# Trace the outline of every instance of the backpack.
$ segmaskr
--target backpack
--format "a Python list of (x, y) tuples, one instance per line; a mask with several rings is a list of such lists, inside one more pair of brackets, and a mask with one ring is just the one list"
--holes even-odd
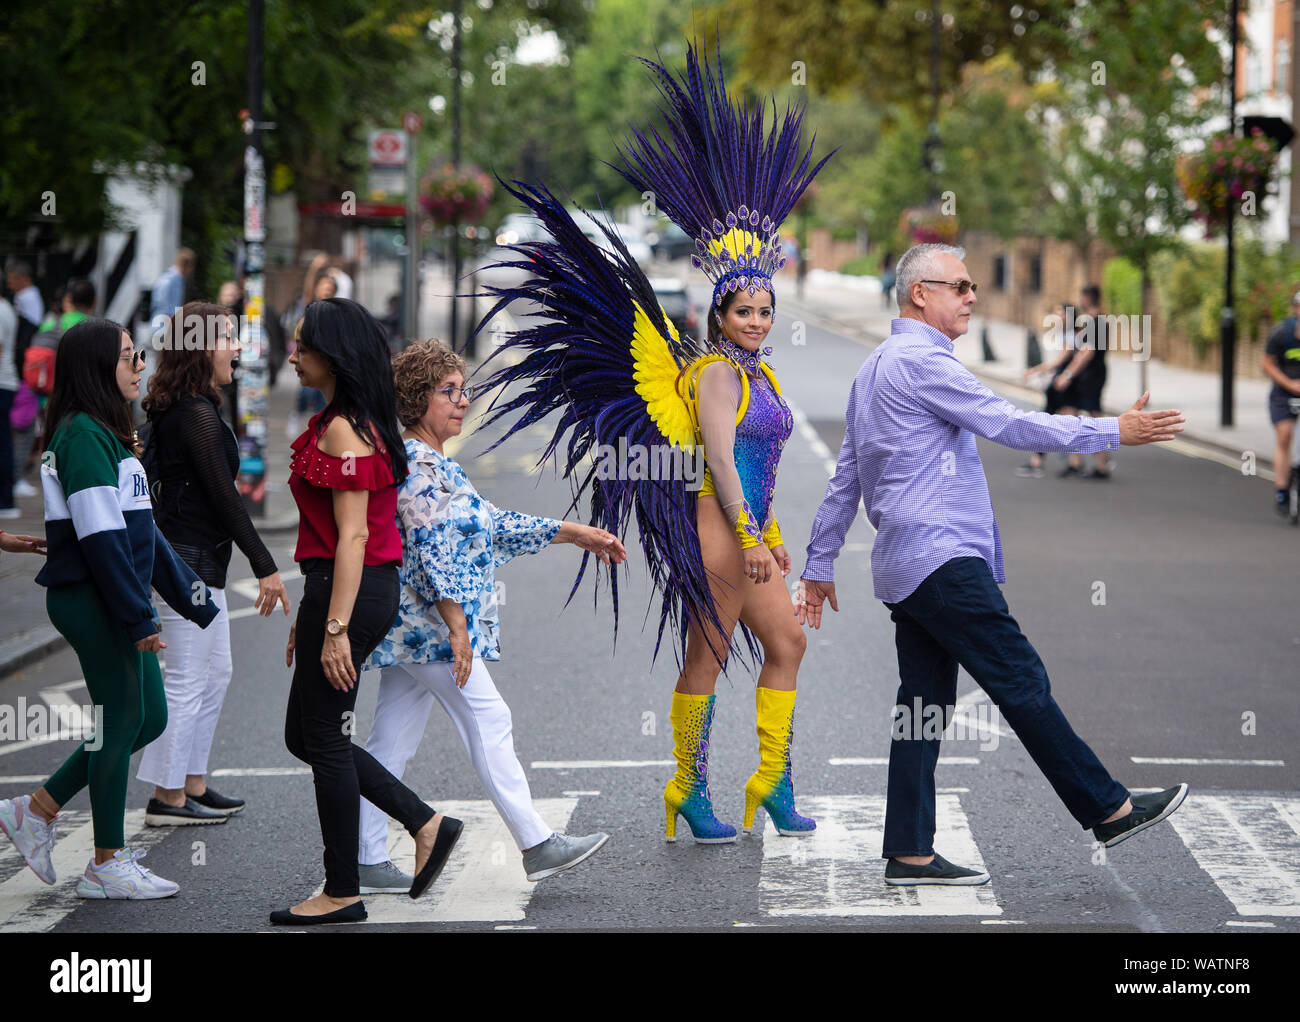
[(47, 396), (52, 394), (56, 354), (54, 349), (33, 344), (26, 351), (24, 355), (22, 378), (25, 384), (38, 395)]

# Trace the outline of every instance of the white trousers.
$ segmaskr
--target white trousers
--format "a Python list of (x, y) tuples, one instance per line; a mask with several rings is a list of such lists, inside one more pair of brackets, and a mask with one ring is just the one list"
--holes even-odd
[[(382, 668), (374, 721), (364, 748), (398, 779), (419, 747), (435, 697), (451, 718), (489, 796), (521, 851), (544, 842), (554, 833), (535, 811), (525, 773), (514, 751), (511, 712), (495, 686), (484, 662), (475, 656), (465, 689), (457, 688), (450, 663), (396, 665)], [(388, 817), (363, 797), (361, 801), (359, 863), (366, 865), (383, 863), (390, 858), (387, 845)]]
[(182, 789), (187, 775), (206, 775), (208, 760), (219, 716), (232, 675), (229, 619), (223, 589), (208, 588), (208, 593), (218, 609), (218, 615), (206, 629), (186, 620), (160, 600), (158, 606), (163, 640), (166, 644), (164, 680), (168, 717), (166, 728), (143, 752), (137, 778), (166, 789)]

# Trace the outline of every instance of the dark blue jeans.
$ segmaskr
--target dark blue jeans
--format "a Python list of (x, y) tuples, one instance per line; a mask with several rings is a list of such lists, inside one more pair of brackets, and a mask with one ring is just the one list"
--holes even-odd
[[(1049, 679), (1041, 660), (1011, 614), (987, 563), (980, 557), (962, 557), (949, 561), (927, 577), (914, 593), (896, 605), (887, 603), (895, 623), (900, 679), (897, 704), (913, 709), (916, 698), (925, 706), (954, 706), (959, 663), (988, 694), (1075, 819), (1088, 830), (1122, 807), (1129, 792), (1112, 778), (1085, 742), (1077, 736), (1051, 695)], [(883, 850), (883, 858), (932, 855), (935, 826), (935, 771), (941, 740), (916, 736), (911, 728), (903, 728), (903, 736), (891, 742)]]

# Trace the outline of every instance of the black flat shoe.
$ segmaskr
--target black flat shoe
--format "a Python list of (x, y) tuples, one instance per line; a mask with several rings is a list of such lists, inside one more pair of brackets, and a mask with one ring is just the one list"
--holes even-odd
[(411, 898), (416, 899), (423, 895), (441, 872), (463, 829), (461, 820), (449, 817), (444, 817), (437, 834), (434, 847), (425, 865), (415, 876), (409, 892)]
[(270, 924), (275, 925), (306, 926), (342, 923), (356, 923), (364, 921), (369, 917), (363, 902), (359, 901), (328, 913), (316, 915), (298, 915), (287, 909), (273, 911), (270, 915)]
[(223, 824), (228, 820), (228, 814), (211, 810), (202, 806), (192, 797), (187, 797), (184, 805), (180, 807), (171, 806), (155, 798), (150, 799), (147, 806), (145, 818), (146, 825), (152, 827), (175, 826), (210, 825)]
[(243, 810), (246, 803), (241, 799), (224, 796), (208, 787), (203, 795), (190, 795), (189, 797), (205, 808), (228, 815), (233, 815)]

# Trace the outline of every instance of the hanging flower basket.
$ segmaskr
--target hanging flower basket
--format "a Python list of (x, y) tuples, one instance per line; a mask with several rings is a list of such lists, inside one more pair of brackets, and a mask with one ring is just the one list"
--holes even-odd
[(932, 207), (913, 207), (903, 211), (899, 224), (899, 233), (913, 244), (932, 243), (955, 244), (958, 234), (958, 224), (955, 216), (945, 215)]
[(475, 222), (482, 217), (492, 197), (494, 188), (491, 178), (478, 167), (466, 164), (458, 168), (448, 163), (430, 169), (420, 181), (419, 198), (420, 205), (435, 224), (441, 226), (454, 222)]
[(1224, 225), (1228, 202), (1243, 203), (1248, 193), (1254, 197), (1256, 216), (1259, 212), (1275, 171), (1278, 153), (1257, 127), (1246, 138), (1225, 132), (1212, 137), (1202, 151), (1183, 155), (1176, 163), (1176, 173), (1180, 186), (1197, 219), (1205, 225), (1207, 237), (1221, 231)]

